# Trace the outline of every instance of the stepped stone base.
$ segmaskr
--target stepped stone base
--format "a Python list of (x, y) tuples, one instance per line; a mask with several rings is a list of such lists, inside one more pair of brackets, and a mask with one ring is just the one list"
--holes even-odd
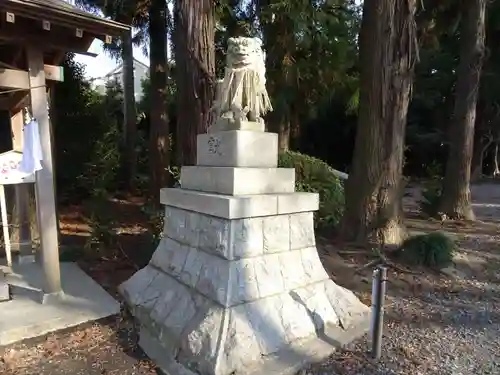
[(165, 207), (164, 236), (148, 265), (123, 284), (121, 290), (140, 326), (140, 345), (162, 370), (171, 375), (292, 375), (307, 363), (327, 357), (340, 345), (352, 340), (366, 331), (369, 323), (369, 309), (359, 301), (353, 293), (335, 284), (324, 270), (316, 249), (313, 212), (319, 208), (318, 194), (294, 192), (295, 176), (293, 169), (278, 168), (278, 138), (276, 134), (264, 133), (262, 123), (238, 122), (212, 128), (210, 134), (199, 134), (197, 145), (197, 166), (183, 167), (181, 171), (181, 189), (162, 189), (160, 198)]
[(230, 219), (166, 206), (164, 237), (149, 264), (121, 286), (121, 290), (141, 325), (140, 344), (145, 351), (168, 374), (232, 375), (243, 374), (291, 374), (306, 363), (329, 355), (337, 346), (353, 339), (365, 331), (369, 321), (369, 309), (358, 300), (354, 294), (331, 281), (323, 268), (315, 247), (312, 211)]
[(186, 166), (181, 168), (181, 185), (182, 189), (231, 195), (273, 194), (274, 193), (294, 193), (295, 189), (295, 169), (291, 168), (258, 168), (224, 167)]
[(319, 204), (319, 199), (317, 194), (304, 192), (296, 193), (243, 195), (237, 196), (200, 192), (175, 188), (166, 188), (161, 190), (160, 199), (162, 204), (191, 211), (198, 212), (217, 217), (229, 219), (236, 219), (263, 216), (281, 215), (299, 212), (309, 212), (318, 210)]

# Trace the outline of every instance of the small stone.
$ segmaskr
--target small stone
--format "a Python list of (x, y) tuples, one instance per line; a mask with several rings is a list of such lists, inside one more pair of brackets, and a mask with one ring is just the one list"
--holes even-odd
[(230, 230), (230, 224), (229, 220), (213, 217), (206, 215), (201, 215), (199, 221), (199, 248), (226, 258), (228, 257)]
[(165, 236), (160, 242), (160, 244), (153, 255), (150, 263), (162, 271), (175, 277), (180, 277), (180, 275), (186, 262), (189, 248)]
[(303, 212), (305, 213), (290, 214), (290, 249), (301, 249), (313, 246), (315, 246), (314, 220), (313, 216), (313, 212)]
[(264, 253), (270, 253), (288, 251), (290, 244), (290, 215), (278, 215), (276, 216), (270, 216), (263, 219), (263, 237)]
[(467, 277), (466, 276), (465, 274), (454, 267), (452, 266), (448, 267), (447, 267), (440, 270), (440, 272), (447, 276), (458, 279), (462, 279)]
[(236, 259), (245, 258), (263, 254), (263, 219), (259, 217), (256, 218), (251, 218), (234, 220), (231, 224), (232, 238), (232, 245), (231, 258)]

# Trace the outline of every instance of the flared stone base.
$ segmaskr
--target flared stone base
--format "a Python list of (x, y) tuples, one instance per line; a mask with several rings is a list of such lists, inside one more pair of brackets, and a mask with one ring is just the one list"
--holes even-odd
[(166, 372), (177, 375), (184, 372), (203, 375), (282, 374), (293, 372), (305, 363), (330, 354), (337, 345), (350, 341), (365, 331), (368, 325), (369, 309), (359, 301), (353, 293), (337, 285), (330, 280), (321, 263), (315, 245), (312, 212), (237, 219), (225, 219), (167, 206), (164, 236), (150, 263), (122, 285), (121, 290), (141, 327), (141, 346)]
[[(173, 370), (183, 368), (184, 373), (225, 375), (234, 374), (291, 374), (305, 364), (327, 356), (340, 346), (364, 333), (368, 326), (368, 311), (351, 293), (328, 280), (267, 298), (229, 308), (225, 308), (200, 295), (171, 277), (148, 265), (127, 282), (137, 290), (124, 289), (136, 295), (127, 294), (127, 298), (138, 304), (134, 312), (140, 323), (140, 345), (145, 351), (167, 374), (184, 374)], [(276, 372), (265, 372), (269, 368)]]

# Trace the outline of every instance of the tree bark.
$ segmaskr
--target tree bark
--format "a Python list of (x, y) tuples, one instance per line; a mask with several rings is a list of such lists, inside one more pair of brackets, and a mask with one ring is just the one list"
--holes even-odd
[(290, 121), (290, 134), (289, 138), (290, 140), (290, 144), (293, 149), (298, 149), (300, 145), (301, 128), (301, 124), (300, 121), (301, 121), (300, 116), (297, 109), (298, 105), (295, 105), (291, 107)]
[(457, 86), (453, 122), (454, 129), (451, 133), (449, 152), (443, 184), (443, 196), (440, 211), (450, 218), (471, 220), (475, 219), (471, 204), (470, 181), (470, 174), (473, 149), (475, 118), (481, 71), (485, 46), (485, 17), (487, 0), (469, 0), (462, 3), (461, 45), (460, 62), (457, 72)]
[(280, 153), (288, 151), (290, 147), (290, 129), (291, 131), (289, 119), (288, 120), (287, 116), (281, 116), (283, 117), (279, 124), (277, 131), (278, 135), (278, 148)]
[(341, 225), (340, 235), (343, 240), (361, 242), (375, 242), (383, 244), (399, 244), (406, 238), (406, 230), (403, 223), (402, 200), (404, 185), (402, 172), (406, 119), (413, 80), (414, 67), (418, 57), (415, 16), (416, 8), (416, 0), (403, 1), (399, 0), (364, 1), (363, 17), (360, 35), (360, 76), (361, 82), (358, 127), (353, 158), (352, 171), (349, 175), (346, 187), (346, 209)]
[(493, 156), (494, 168), (493, 176), (496, 177), (497, 177), (500, 175), (500, 171), (498, 159), (499, 149), (499, 144), (497, 141), (495, 144), (495, 148)]
[(167, 108), (167, 76), (168, 72), (167, 53), (167, 9), (165, 0), (152, 0), (149, 11), (150, 29), (150, 95), (151, 99), (150, 120), (151, 127), (150, 132), (150, 195), (153, 199), (154, 204), (158, 207), (160, 206), (160, 188), (168, 186), (169, 175), (166, 168), (169, 166), (170, 140), (169, 135), (169, 124)]
[(274, 108), (267, 118), (268, 126), (269, 131), (277, 133), (279, 138), (279, 152), (283, 152), (289, 150), (290, 140), (290, 126), (291, 106), (292, 100), (288, 96), (290, 91), (289, 88), (294, 81), (291, 66), (293, 59), (295, 45), (294, 20), (288, 12), (282, 11), (273, 11), (273, 6), (280, 6), (276, 0), (258, 0), (258, 7), (260, 14), (260, 21), (263, 26), (263, 34), (264, 48), (266, 52), (266, 62), (267, 88)]
[[(471, 164), (471, 182), (477, 181), (482, 177), (483, 173), (484, 154), (492, 142), (494, 138), (486, 139), (486, 134), (489, 122), (487, 101), (483, 99), (479, 98), (476, 108), (477, 115), (475, 121), (476, 122), (475, 127), (473, 143), (473, 150)], [(449, 124), (448, 135), (448, 139), (450, 139), (452, 135), (451, 123)]]
[(493, 141), (488, 141), (485, 145), (480, 140), (474, 142), (473, 155), (471, 165), (471, 180), (472, 182), (480, 180), (483, 174), (484, 155), (489, 147)]
[(124, 107), (124, 123), (123, 136), (124, 152), (123, 167), (127, 188), (132, 188), (136, 172), (136, 167), (137, 161), (135, 149), (136, 139), (136, 108), (134, 88), (133, 51), (132, 36), (132, 32), (124, 34), (122, 47), (123, 79)]
[(178, 98), (177, 132), (178, 142), (176, 146), (177, 162), (182, 165), (194, 165), (196, 161), (196, 140), (198, 134), (206, 132), (211, 116), (210, 110), (214, 98), (215, 78), (215, 55), (214, 34), (215, 30), (214, 9), (214, 2), (210, 0), (177, 0), (175, 12), (175, 51)]

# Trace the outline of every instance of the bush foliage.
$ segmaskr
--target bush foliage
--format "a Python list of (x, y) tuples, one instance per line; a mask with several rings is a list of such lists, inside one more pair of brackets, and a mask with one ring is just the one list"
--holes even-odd
[(120, 122), (123, 117), (121, 113), (121, 89), (117, 87), (109, 87), (104, 96), (93, 90), (89, 82), (84, 79), (84, 67), (73, 60), (73, 56), (69, 54), (64, 62), (65, 80), (56, 87), (53, 106), (51, 106), (51, 115), (56, 125), (54, 130), (56, 161), (58, 198), (63, 201), (81, 201), (97, 194), (104, 195), (104, 190), (111, 191), (117, 190), (117, 176), (120, 164)]
[(420, 211), (427, 216), (432, 217), (438, 215), (438, 208), (441, 200), (442, 194), (442, 188), (440, 182), (434, 182), (434, 181), (423, 188), (422, 193), (422, 198), (419, 203), (420, 207)]
[(442, 176), (443, 174), (442, 167), (436, 163), (432, 163), (427, 169), (426, 167), (426, 173), (429, 179), (423, 187), (422, 194), (422, 198), (419, 202), (420, 210), (424, 215), (431, 217), (436, 216), (438, 213), (439, 205), (441, 201), (442, 193)]
[(305, 192), (312, 192), (319, 193), (320, 205), (316, 220), (316, 226), (336, 226), (339, 222), (343, 213), (345, 204), (344, 197), (344, 188), (342, 182), (334, 173), (333, 169), (327, 164), (321, 160), (307, 155), (296, 152), (289, 151), (280, 155), (279, 160), (279, 167), (288, 168), (295, 168), (296, 176), (296, 191)]
[(398, 259), (403, 262), (412, 265), (426, 266), (432, 268), (440, 269), (448, 266), (452, 264), (453, 258), (456, 248), (455, 242), (445, 234), (441, 232), (434, 232), (427, 234), (417, 235), (409, 238), (403, 243), (397, 254)]

